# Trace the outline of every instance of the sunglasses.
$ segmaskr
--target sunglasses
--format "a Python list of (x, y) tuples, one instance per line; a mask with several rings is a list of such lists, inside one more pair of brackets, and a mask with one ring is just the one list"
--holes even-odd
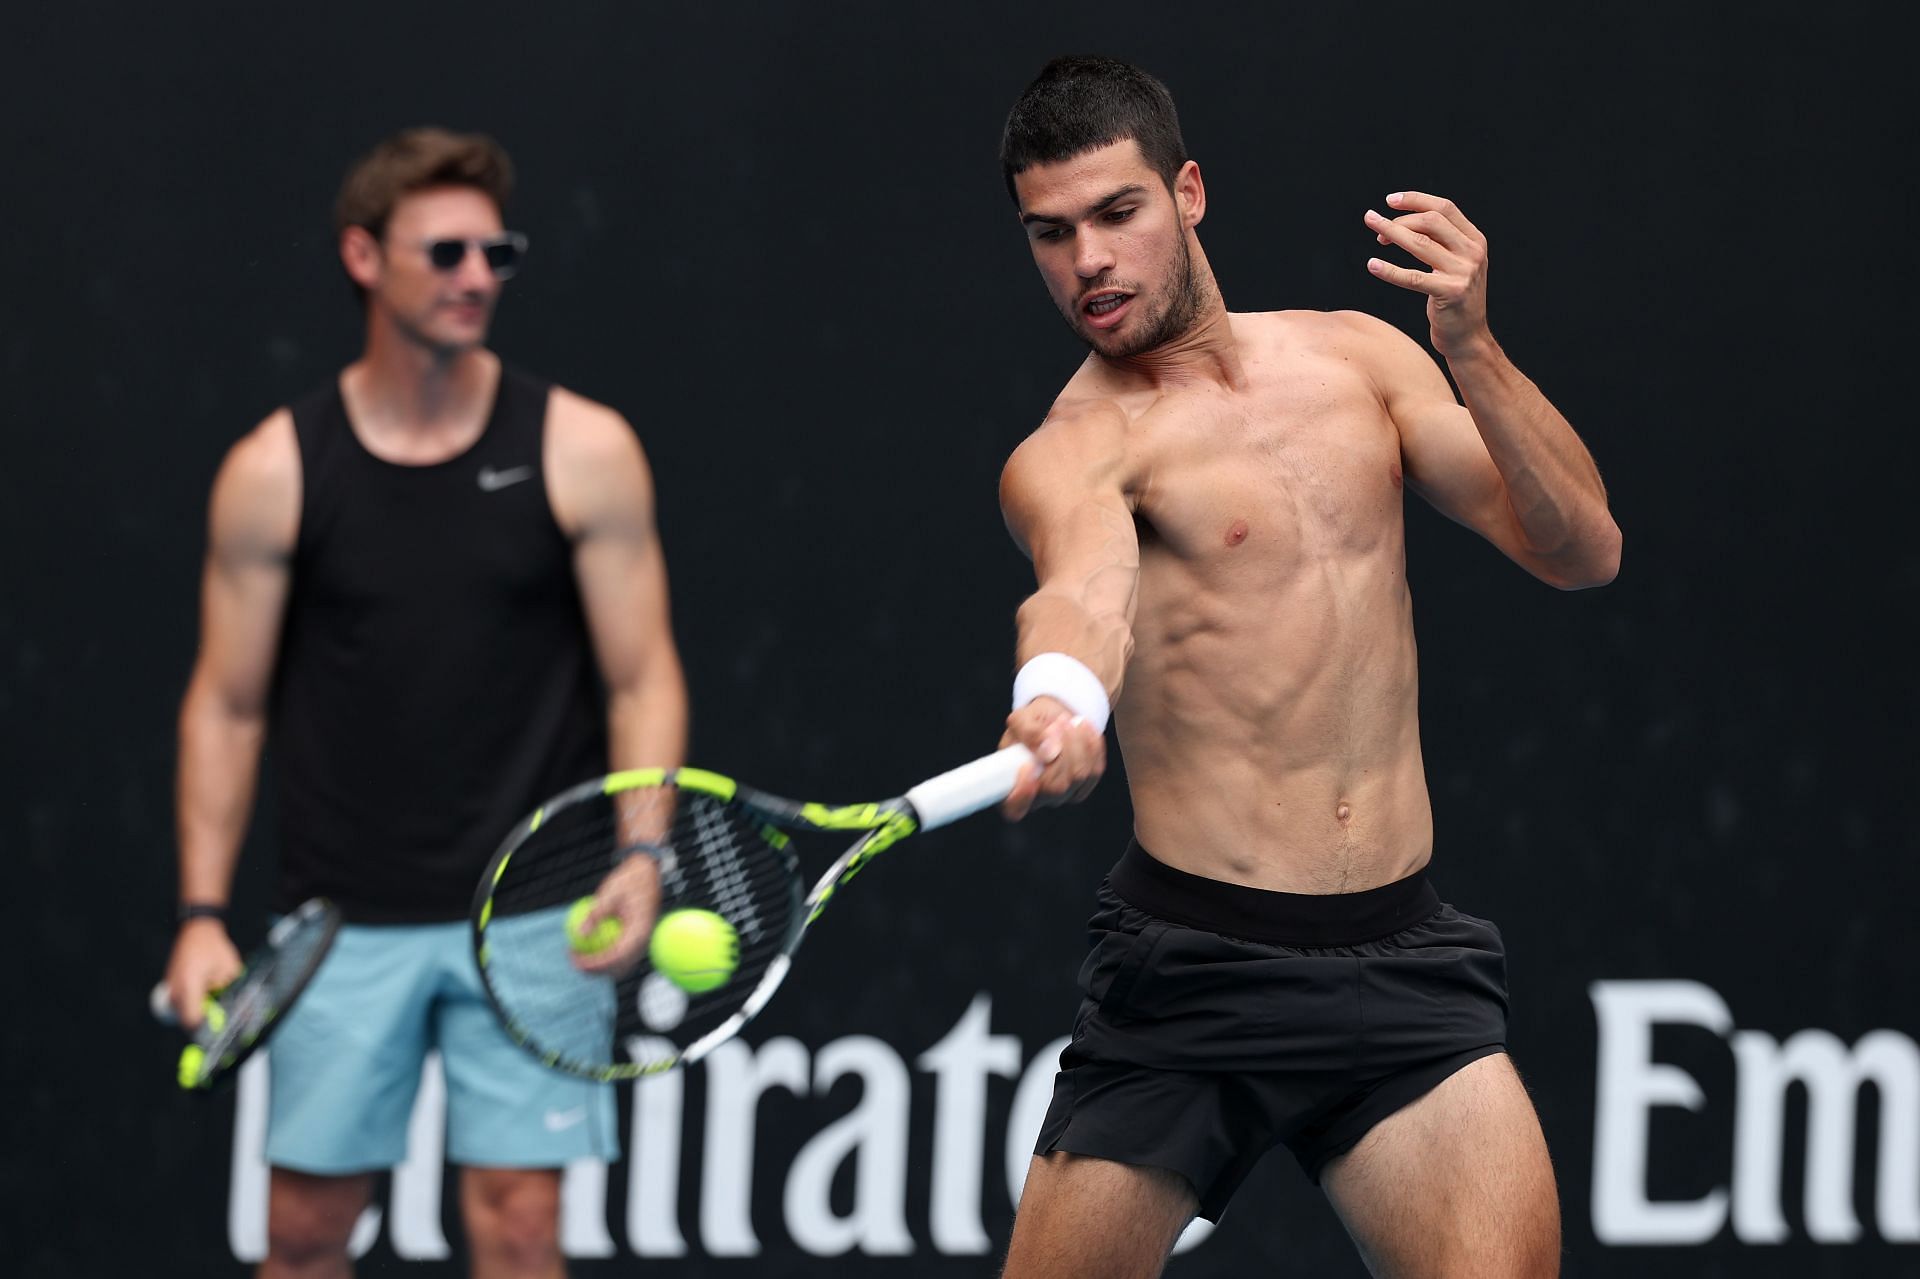
[(530, 243), (525, 233), (507, 232), (498, 236), (475, 239), (448, 238), (423, 241), (422, 246), (433, 268), (442, 272), (454, 271), (463, 263), (471, 250), (479, 249), (496, 279), (505, 280), (515, 275)]

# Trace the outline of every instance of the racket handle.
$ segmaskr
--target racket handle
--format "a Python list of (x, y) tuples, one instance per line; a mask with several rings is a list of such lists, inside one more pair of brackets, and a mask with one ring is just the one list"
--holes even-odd
[(178, 1025), (178, 1018), (172, 1008), (167, 982), (163, 979), (151, 989), (149, 999), (149, 1009), (154, 1019), (163, 1025)]
[(924, 781), (908, 791), (905, 797), (916, 813), (922, 830), (935, 829), (1002, 802), (1013, 789), (1024, 766), (1035, 759), (1025, 746), (1016, 744)]

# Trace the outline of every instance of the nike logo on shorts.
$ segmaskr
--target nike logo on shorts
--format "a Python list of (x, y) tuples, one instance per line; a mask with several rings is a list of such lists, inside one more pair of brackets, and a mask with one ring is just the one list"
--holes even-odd
[(501, 470), (483, 466), (478, 475), (478, 485), (484, 492), (494, 492), (530, 478), (533, 474), (533, 468), (530, 464)]
[(556, 1133), (569, 1129), (586, 1119), (586, 1108), (582, 1106), (564, 1111), (547, 1110), (544, 1116), (544, 1124), (547, 1131)]

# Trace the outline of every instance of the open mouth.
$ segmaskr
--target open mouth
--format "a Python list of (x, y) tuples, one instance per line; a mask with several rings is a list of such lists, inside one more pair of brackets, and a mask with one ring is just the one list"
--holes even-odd
[(1116, 291), (1103, 291), (1092, 295), (1082, 303), (1082, 311), (1096, 327), (1104, 327), (1117, 321), (1120, 314), (1131, 300), (1132, 294)]

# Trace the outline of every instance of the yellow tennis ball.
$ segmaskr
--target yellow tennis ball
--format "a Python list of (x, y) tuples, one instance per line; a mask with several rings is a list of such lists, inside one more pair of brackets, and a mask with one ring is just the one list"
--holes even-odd
[(689, 993), (707, 993), (729, 982), (739, 962), (738, 936), (732, 925), (718, 913), (699, 909), (680, 909), (668, 913), (657, 922), (649, 942), (649, 958), (655, 970)]
[(193, 1089), (202, 1086), (201, 1074), (205, 1059), (205, 1050), (201, 1045), (190, 1043), (183, 1048), (178, 1064), (177, 1075), (179, 1086), (184, 1089)]
[(621, 921), (615, 916), (604, 917), (588, 932), (585, 927), (586, 917), (595, 905), (595, 898), (590, 896), (578, 899), (569, 909), (565, 921), (565, 931), (569, 944), (574, 951), (583, 955), (594, 955), (606, 950), (617, 941), (622, 931)]

